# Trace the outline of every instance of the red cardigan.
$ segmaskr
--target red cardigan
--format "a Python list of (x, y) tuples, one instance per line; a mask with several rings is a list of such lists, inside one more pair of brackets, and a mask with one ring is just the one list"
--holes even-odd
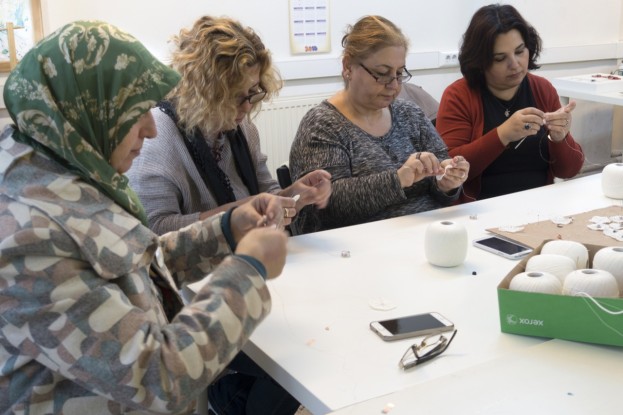
[[(505, 147), (500, 141), (496, 127), (483, 136), (484, 120), (484, 114), (480, 91), (469, 88), (467, 82), (463, 78), (454, 82), (446, 88), (442, 96), (436, 122), (436, 128), (448, 147), (450, 156), (463, 155), (470, 164), (470, 169), (468, 178), (464, 185), (464, 192), (461, 196), (460, 202), (468, 202), (477, 199), (480, 193), (481, 179), (482, 172), (504, 151)], [(548, 177), (548, 183), (553, 183), (554, 177), (565, 178), (571, 178), (579, 172), (584, 162), (584, 155), (581, 147), (569, 133), (563, 141), (556, 143), (549, 141), (549, 148), (551, 161)], [(545, 112), (552, 112), (558, 110), (561, 106), (559, 97), (554, 87), (544, 78), (528, 73), (528, 79), (537, 107)]]

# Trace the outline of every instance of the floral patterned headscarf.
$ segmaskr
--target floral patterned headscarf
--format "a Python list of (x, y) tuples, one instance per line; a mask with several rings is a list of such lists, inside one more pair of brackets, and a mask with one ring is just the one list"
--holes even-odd
[(129, 212), (146, 224), (146, 216), (142, 205), (128, 184), (128, 179), (113, 168), (109, 163), (112, 153), (139, 118), (167, 94), (179, 82), (179, 75), (158, 60), (135, 38), (106, 23), (94, 21), (80, 21), (66, 25), (44, 39), (26, 54), (7, 79), (4, 90), (4, 101), (11, 117), (17, 127), (13, 134), (15, 140), (29, 145), (46, 154), (105, 193)]

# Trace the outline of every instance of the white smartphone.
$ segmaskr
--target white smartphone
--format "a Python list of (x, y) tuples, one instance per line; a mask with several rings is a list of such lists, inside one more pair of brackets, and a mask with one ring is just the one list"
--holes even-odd
[(371, 322), (370, 325), (371, 330), (378, 334), (384, 341), (390, 341), (439, 333), (452, 330), (454, 329), (454, 324), (449, 320), (437, 312), (429, 312), (420, 314), (407, 316), (391, 319)]
[(509, 240), (497, 235), (493, 235), (474, 240), (473, 245), (477, 247), (509, 259), (517, 260), (531, 253), (532, 249), (515, 241)]

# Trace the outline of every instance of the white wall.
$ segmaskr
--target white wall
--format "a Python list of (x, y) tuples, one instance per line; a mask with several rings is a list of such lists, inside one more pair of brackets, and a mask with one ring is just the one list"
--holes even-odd
[[(330, 0), (330, 30), (332, 48), (329, 53), (309, 55), (291, 55), (289, 49), (289, 2), (285, 0), (183, 0), (175, 2), (160, 0), (41, 0), (45, 35), (69, 21), (81, 19), (98, 19), (108, 21), (131, 33), (144, 43), (154, 54), (166, 62), (169, 54), (168, 40), (183, 27), (189, 26), (200, 16), (206, 14), (231, 16), (256, 30), (273, 53), (276, 64), (287, 82), (279, 97), (293, 97), (312, 94), (329, 94), (341, 87), (340, 70), (340, 42), (346, 26), (366, 14), (382, 14), (397, 23), (410, 38), (411, 46), (407, 67), (414, 75), (413, 82), (421, 85), (439, 100), (445, 87), (460, 76), (458, 67), (440, 68), (438, 64), (438, 52), (458, 50), (461, 37), (474, 11), (481, 6), (493, 2), (482, 0), (439, 0), (435, 1), (401, 0), (386, 1), (372, 0)], [(540, 61), (544, 66), (536, 73), (548, 77), (564, 76), (594, 72), (612, 71), (623, 56), (623, 0), (602, 0), (589, 4), (582, 0), (510, 0), (539, 31), (544, 41), (544, 50)], [(605, 112), (610, 118), (612, 113), (609, 107), (588, 105), (591, 114)], [(9, 122), (5, 109), (0, 109), (0, 126)], [(575, 124), (581, 124), (582, 112), (578, 107)], [(591, 141), (593, 132), (589, 130), (579, 132)], [(7, 74), (0, 74), (1, 87)]]

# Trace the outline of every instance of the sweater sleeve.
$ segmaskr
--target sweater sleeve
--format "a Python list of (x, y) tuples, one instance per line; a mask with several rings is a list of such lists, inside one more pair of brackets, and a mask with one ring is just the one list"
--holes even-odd
[(150, 229), (159, 234), (177, 230), (199, 220), (201, 209), (201, 191), (197, 184), (203, 185), (202, 179), (196, 169), (182, 137), (174, 122), (165, 114), (156, 108), (152, 110), (157, 126), (158, 134), (155, 138), (146, 140), (143, 145), (140, 156), (136, 158), (127, 174), (131, 186), (137, 194), (146, 211)]
[(470, 164), (468, 181), (481, 175), (486, 168), (499, 157), (505, 148), (500, 139), (495, 128), (483, 135), (482, 131), (484, 123), (479, 94), (468, 88), (466, 82), (462, 79), (448, 86), (443, 93), (436, 122), (437, 130), (448, 147), (450, 156), (462, 155)]
[(396, 170), (392, 168), (384, 168), (354, 171), (357, 164), (362, 164), (363, 159), (380, 160), (370, 148), (362, 148), (354, 154), (352, 141), (357, 141), (357, 135), (363, 133), (355, 128), (327, 103), (323, 103), (308, 112), (301, 121), (290, 154), (290, 168), (293, 181), (316, 169), (324, 169), (332, 175), (332, 192), (327, 208), (315, 211), (329, 227), (344, 226), (368, 221), (370, 217), (392, 204), (406, 200), (406, 196), (400, 185)]
[[(0, 345), (9, 355), (3, 367), (3, 395), (20, 401), (20, 407), (36, 408), (50, 412), (77, 405), (109, 405), (116, 414), (138, 409), (155, 413), (180, 413), (212, 382), (244, 344), (270, 309), (270, 296), (264, 280), (256, 269), (241, 257), (229, 256), (217, 266), (212, 266), (208, 282), (187, 305), (170, 321), (166, 319), (150, 269), (154, 256), (152, 233), (132, 219), (126, 219), (122, 210), (104, 211), (82, 221), (71, 236), (41, 210), (20, 206), (20, 220), (11, 215), (19, 204), (0, 197), (0, 213), (4, 220), (0, 235), (0, 245), (6, 247), (9, 240), (21, 240), (19, 247), (0, 250), (3, 278), (7, 283), (2, 288), (0, 306)], [(178, 268), (188, 269), (187, 259), (202, 250), (204, 256), (219, 255), (226, 252), (218, 227), (218, 218), (200, 228), (189, 229), (176, 246), (167, 250), (167, 262)], [(188, 247), (191, 239), (219, 242), (195, 248), (187, 258), (174, 256)], [(19, 387), (19, 396), (8, 392)], [(192, 260), (198, 266), (206, 261)], [(101, 267), (107, 267), (107, 274), (101, 273)], [(4, 401), (0, 407), (13, 404)]]

